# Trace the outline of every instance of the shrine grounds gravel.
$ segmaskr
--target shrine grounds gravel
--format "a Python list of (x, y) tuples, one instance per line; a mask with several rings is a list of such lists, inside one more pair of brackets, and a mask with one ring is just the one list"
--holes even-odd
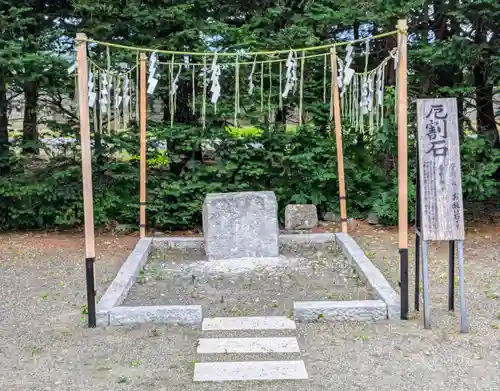
[[(471, 326), (470, 334), (459, 335), (458, 314), (449, 314), (446, 309), (446, 247), (432, 245), (430, 258), (432, 313), (432, 330), (423, 330), (420, 314), (412, 313), (412, 320), (356, 324), (337, 324), (325, 323), (299, 324), (296, 332), (301, 350), (300, 359), (304, 360), (310, 378), (305, 381), (246, 383), (207, 383), (193, 384), (193, 363), (208, 359), (196, 354), (196, 343), (202, 331), (188, 328), (143, 326), (134, 328), (87, 329), (85, 323), (85, 280), (83, 235), (77, 234), (0, 234), (0, 390), (19, 391), (116, 391), (120, 390), (163, 391), (295, 391), (356, 390), (379, 391), (408, 390), (429, 391), (500, 390), (500, 246), (500, 227), (490, 226), (484, 229), (468, 231), (465, 246), (467, 302)], [(363, 227), (353, 234), (367, 254), (396, 288), (398, 280), (397, 235), (392, 231)], [(137, 241), (136, 237), (117, 237), (102, 235), (97, 238), (96, 282), (99, 296), (104, 291)], [(212, 360), (236, 360), (244, 357), (232, 355), (208, 358)], [(243, 359), (270, 359), (266, 356), (251, 355)]]
[(317, 248), (294, 245), (281, 248), (281, 257), (277, 259), (272, 258), (260, 260), (248, 259), (215, 261), (211, 262), (206, 261), (202, 250), (191, 249), (159, 248), (153, 250), (148, 263), (144, 267), (124, 303), (125, 306), (166, 305), (202, 305), (205, 317), (230, 316), (291, 316), (294, 301), (343, 300), (364, 300), (375, 299), (372, 293), (359, 278), (351, 265), (336, 244), (332, 243), (325, 248)]

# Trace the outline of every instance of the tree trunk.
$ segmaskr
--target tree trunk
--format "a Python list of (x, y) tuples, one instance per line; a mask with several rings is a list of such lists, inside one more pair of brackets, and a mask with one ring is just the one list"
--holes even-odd
[(485, 63), (479, 63), (474, 68), (474, 79), (476, 91), (477, 128), (479, 133), (488, 137), (492, 142), (494, 147), (500, 148), (500, 141), (496, 125), (493, 102), (493, 85), (487, 81), (486, 68)]
[[(0, 158), (7, 156), (9, 151), (8, 128), (8, 116), (7, 91), (4, 76), (0, 73)], [(0, 166), (1, 169), (1, 163)]]
[(477, 128), (477, 132), (485, 136), (492, 141), (492, 145), (496, 148), (500, 148), (500, 141), (495, 119), (493, 100), (493, 85), (488, 76), (488, 68), (492, 67), (491, 52), (483, 47), (487, 44), (487, 31), (485, 31), (484, 24), (481, 16), (476, 22), (476, 27), (475, 44), (479, 47), (483, 46), (481, 53), (473, 69), (474, 82), (476, 93), (476, 109), (477, 117), (476, 122)]
[(38, 89), (38, 84), (34, 81), (28, 81), (24, 86), (24, 92), (25, 106), (23, 122), (23, 145), (22, 149), (24, 154), (38, 154), (39, 152), (38, 140), (37, 119)]

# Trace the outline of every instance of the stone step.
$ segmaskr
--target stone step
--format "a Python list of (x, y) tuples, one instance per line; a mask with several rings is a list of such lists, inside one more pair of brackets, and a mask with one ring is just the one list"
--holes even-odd
[(215, 362), (195, 363), (193, 382), (213, 382), (236, 381), (259, 381), (282, 380), (304, 380), (309, 378), (303, 361), (246, 361), (244, 362)]
[(299, 353), (300, 351), (299, 345), (297, 339), (293, 337), (275, 338), (269, 337), (267, 338), (204, 338), (200, 339), (197, 349), (197, 354), (212, 354), (251, 353)]
[(202, 331), (225, 330), (271, 330), (269, 329), (278, 330), (288, 329), (294, 330), (296, 329), (296, 325), (294, 321), (284, 316), (265, 316), (261, 317), (229, 317), (207, 318), (203, 319), (202, 326)]

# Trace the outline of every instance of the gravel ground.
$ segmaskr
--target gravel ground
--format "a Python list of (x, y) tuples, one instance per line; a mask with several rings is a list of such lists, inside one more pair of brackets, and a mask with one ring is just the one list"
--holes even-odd
[(309, 247), (286, 247), (281, 250), (282, 257), (278, 259), (271, 258), (262, 260), (255, 266), (255, 259), (217, 261), (207, 263), (203, 251), (159, 248), (153, 251), (149, 262), (141, 272), (137, 281), (123, 305), (145, 305), (194, 304), (203, 305), (204, 316), (240, 316), (291, 315), (294, 300), (359, 300), (372, 298), (370, 291), (360, 280), (351, 266), (335, 244), (325, 249), (317, 249)]
[[(471, 323), (471, 332), (467, 335), (458, 334), (458, 314), (450, 315), (446, 310), (447, 285), (442, 276), (446, 271), (446, 248), (433, 246), (431, 253), (431, 296), (433, 303), (433, 330), (423, 330), (421, 321), (415, 313), (412, 320), (361, 324), (299, 324), (297, 332), (265, 333), (270, 336), (297, 335), (310, 380), (293, 382), (192, 384), (193, 364), (207, 359), (230, 360), (239, 357), (204, 357), (195, 354), (195, 347), (201, 331), (184, 328), (149, 327), (88, 330), (81, 318), (85, 295), (83, 240), (81, 235), (0, 235), (0, 386), (0, 390), (19, 391), (43, 390), (60, 391), (130, 391), (225, 391), (248, 390), (256, 391), (351, 390), (383, 391), (404, 390), (434, 391), (453, 390), (500, 390), (500, 330), (495, 326), (500, 324), (500, 280), (498, 262), (500, 258), (500, 230), (498, 226), (491, 226), (486, 229), (468, 232), (466, 241), (467, 301)], [(397, 264), (396, 237), (392, 230), (375, 231), (368, 227), (360, 227), (357, 239), (393, 284), (397, 285)], [(102, 293), (136, 242), (137, 238), (102, 236), (97, 239), (99, 259), (96, 266), (98, 293)], [(250, 355), (244, 359), (285, 359), (284, 356), (269, 357)], [(203, 333), (205, 337), (216, 336), (212, 333)]]

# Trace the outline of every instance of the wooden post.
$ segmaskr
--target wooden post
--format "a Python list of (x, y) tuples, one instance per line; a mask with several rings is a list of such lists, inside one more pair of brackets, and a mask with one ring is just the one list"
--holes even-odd
[(398, 105), (397, 111), (398, 119), (397, 123), (398, 129), (398, 218), (399, 240), (400, 264), (401, 302), (401, 319), (408, 319), (408, 216), (408, 159), (407, 110), (408, 106), (407, 101), (407, 21), (403, 19), (398, 21), (397, 28), (398, 32), (397, 36), (398, 40), (398, 66), (397, 70), (398, 84), (398, 89), (397, 93)]
[(76, 37), (77, 51), (77, 61), (79, 104), (80, 136), (82, 168), (83, 190), (84, 216), (85, 239), (86, 275), (87, 289), (88, 311), (88, 323), (89, 327), (96, 327), (95, 296), (94, 264), (95, 260), (95, 246), (94, 227), (93, 204), (92, 173), (91, 150), (91, 146), (88, 99), (88, 73), (87, 50), (87, 39), (86, 35), (82, 33), (78, 33)]
[(146, 134), (147, 112), (147, 91), (146, 68), (146, 63), (147, 59), (145, 54), (141, 52), (140, 59), (140, 94), (139, 103), (140, 109), (139, 113), (140, 117), (140, 237), (142, 238), (146, 236), (146, 158), (147, 160), (146, 151)]
[(330, 49), (331, 57), (332, 81), (333, 112), (335, 123), (338, 169), (339, 187), (340, 213), (341, 213), (341, 228), (343, 233), (347, 233), (347, 219), (346, 196), (345, 186), (344, 165), (343, 157), (342, 134), (342, 121), (340, 107), (340, 100), (337, 76), (338, 76), (336, 51), (335, 47)]

